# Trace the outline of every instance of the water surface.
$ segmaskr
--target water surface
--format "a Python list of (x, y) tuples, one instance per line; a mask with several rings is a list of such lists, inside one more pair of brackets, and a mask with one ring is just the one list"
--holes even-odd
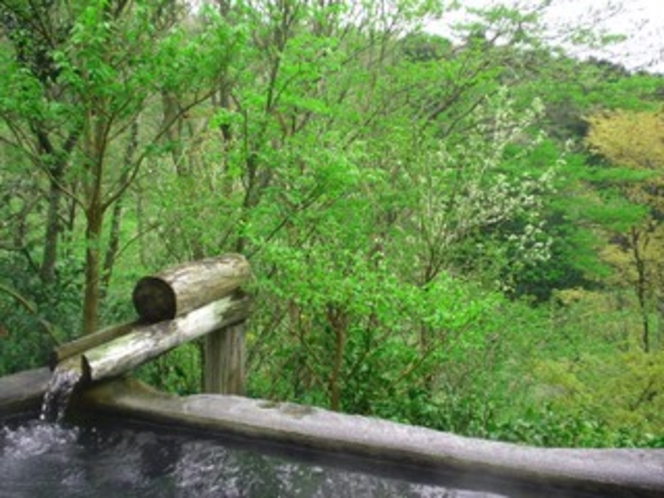
[(283, 449), (270, 451), (223, 438), (173, 432), (150, 427), (69, 426), (42, 420), (4, 424), (0, 430), (0, 497), (16, 498), (61, 497), (197, 497), (246, 497), (267, 498), (286, 497), (325, 497), (484, 498), (503, 498), (503, 494), (448, 488), (425, 482), (412, 482), (412, 476), (377, 475), (349, 465), (343, 466), (324, 463), (321, 458), (296, 452), (291, 455)]

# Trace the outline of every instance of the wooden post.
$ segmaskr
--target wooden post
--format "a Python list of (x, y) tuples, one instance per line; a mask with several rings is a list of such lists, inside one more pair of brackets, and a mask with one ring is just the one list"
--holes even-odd
[(211, 333), (206, 336), (204, 369), (203, 389), (205, 393), (243, 395), (245, 391), (245, 321)]

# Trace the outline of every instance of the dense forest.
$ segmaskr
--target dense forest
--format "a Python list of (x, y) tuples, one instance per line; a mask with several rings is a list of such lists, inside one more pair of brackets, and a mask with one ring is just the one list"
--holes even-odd
[[(468, 435), (547, 446), (664, 446), (664, 169), (664, 77), (654, 72), (631, 70), (600, 58), (574, 58), (561, 47), (612, 42), (613, 37), (581, 25), (553, 35), (541, 16), (555, 1), (520, 9), (501, 7), (472, 11), (444, 37), (426, 30), (431, 19), (444, 19), (456, 6), (424, 0), (222, 0), (194, 3), (181, 0), (0, 0), (0, 375), (46, 364), (53, 346), (134, 316), (129, 297), (137, 278), (176, 263), (231, 252), (243, 253), (252, 263), (255, 312), (248, 329), (248, 395), (385, 418)], [(199, 391), (202, 344), (183, 346), (138, 371), (137, 376), (158, 387), (182, 394)]]

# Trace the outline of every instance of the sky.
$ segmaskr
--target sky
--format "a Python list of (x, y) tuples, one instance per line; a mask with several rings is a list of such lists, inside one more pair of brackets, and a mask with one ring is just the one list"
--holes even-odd
[[(644, 69), (650, 71), (664, 73), (664, 0), (552, 0), (552, 6), (546, 11), (545, 18), (554, 29), (567, 25), (581, 24), (594, 30), (598, 27), (627, 36), (628, 40), (613, 45), (601, 51), (578, 51), (579, 55), (594, 55), (620, 63), (631, 69)], [(483, 7), (497, 4), (520, 5), (538, 4), (539, 0), (459, 0), (464, 6)]]

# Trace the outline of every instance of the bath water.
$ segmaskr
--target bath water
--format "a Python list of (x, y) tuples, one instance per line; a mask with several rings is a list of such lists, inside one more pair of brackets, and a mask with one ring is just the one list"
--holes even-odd
[(414, 482), (403, 476), (379, 476), (363, 470), (328, 464), (318, 458), (292, 454), (280, 449), (270, 451), (223, 438), (173, 432), (151, 427), (119, 426), (69, 426), (42, 420), (32, 420), (4, 425), (0, 430), (0, 498), (17, 498), (133, 497), (222, 498), (332, 497), (475, 498), (500, 498), (507, 495), (450, 488), (425, 482)]

